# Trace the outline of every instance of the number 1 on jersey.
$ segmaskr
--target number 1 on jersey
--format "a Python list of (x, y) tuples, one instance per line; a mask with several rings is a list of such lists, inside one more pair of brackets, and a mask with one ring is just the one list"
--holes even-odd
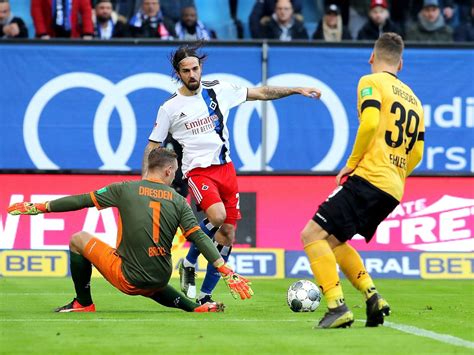
[(153, 240), (156, 245), (159, 242), (160, 226), (160, 219), (161, 203), (156, 201), (151, 201), (149, 205), (150, 209), (151, 207), (153, 211)]

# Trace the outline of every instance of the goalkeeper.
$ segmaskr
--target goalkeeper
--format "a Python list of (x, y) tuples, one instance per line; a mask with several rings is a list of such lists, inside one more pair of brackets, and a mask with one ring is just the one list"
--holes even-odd
[(96, 191), (85, 194), (66, 197), (43, 203), (35, 203), (23, 202), (14, 204), (8, 208), (8, 212), (14, 215), (72, 211), (94, 206), (98, 209), (117, 207), (119, 211), (117, 246), (113, 248), (87, 232), (82, 231), (74, 234), (70, 241), (70, 267), (76, 295), (72, 302), (55, 310), (57, 312), (95, 312), (95, 307), (91, 295), (90, 282), (93, 264), (111, 284), (124, 293), (130, 295), (140, 295), (148, 297), (164, 306), (177, 308), (190, 312), (216, 312), (223, 311), (223, 303), (211, 302), (200, 305), (187, 298), (168, 284), (172, 271), (171, 251), (172, 241), (178, 227), (182, 229), (185, 237), (196, 245), (207, 260), (215, 266), (229, 287), (234, 298), (249, 299), (253, 293), (248, 280), (235, 273), (227, 266), (213, 243), (200, 229), (190, 207), (185, 199), (169, 186), (173, 180), (178, 167), (175, 153), (163, 148), (158, 148), (151, 151), (148, 157), (148, 175), (142, 180), (112, 184)]

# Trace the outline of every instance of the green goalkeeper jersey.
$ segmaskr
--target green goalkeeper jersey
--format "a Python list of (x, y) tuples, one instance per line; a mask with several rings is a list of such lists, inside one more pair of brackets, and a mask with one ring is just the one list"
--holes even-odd
[(193, 213), (186, 200), (172, 188), (157, 180), (142, 180), (112, 184), (89, 194), (96, 208), (118, 207), (119, 213), (117, 244), (117, 252), (122, 259), (122, 270), (127, 280), (132, 284), (141, 288), (152, 288), (166, 285), (172, 273), (171, 248), (173, 239), (178, 227), (182, 229), (184, 236), (188, 238), (193, 234), (202, 232)]

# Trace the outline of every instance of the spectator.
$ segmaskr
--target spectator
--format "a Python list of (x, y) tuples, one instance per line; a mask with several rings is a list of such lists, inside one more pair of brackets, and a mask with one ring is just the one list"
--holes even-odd
[(97, 0), (95, 7), (95, 17), (94, 30), (95, 28), (94, 36), (95, 38), (107, 40), (113, 38), (123, 38), (128, 36), (128, 32), (127, 25), (120, 20), (117, 15), (113, 10), (112, 0)]
[(28, 38), (28, 31), (26, 26), (23, 20), (19, 17), (15, 17), (11, 11), (9, 0), (0, 0), (0, 38)]
[(317, 29), (313, 35), (312, 39), (322, 40), (330, 42), (339, 42), (342, 40), (352, 40), (351, 36), (347, 28), (343, 24), (342, 18), (339, 7), (335, 4), (332, 4), (326, 7), (325, 14), (319, 24)]
[(130, 32), (133, 37), (152, 38), (159, 38), (165, 40), (172, 39), (175, 37), (174, 24), (171, 20), (164, 16), (161, 10), (159, 0), (143, 0), (141, 10), (136, 15), (131, 18), (129, 23), (130, 27)]
[[(274, 12), (277, 0), (256, 0), (256, 1), (249, 17), (249, 24), (251, 36), (253, 38), (262, 38), (263, 26), (269, 22)], [(294, 16), (303, 22), (303, 18), (301, 14), (303, 5), (303, 0), (290, 0), (293, 6)]]
[(468, 41), (473, 42), (474, 40), (474, 1), (471, 7), (470, 21), (457, 27), (454, 33), (454, 40), (457, 41), (463, 41), (467, 42)]
[(292, 5), (290, 0), (278, 0), (275, 7), (275, 11), (271, 19), (263, 28), (263, 37), (270, 39), (278, 39), (282, 41), (289, 41), (297, 39), (308, 39), (309, 37), (306, 29), (302, 21), (298, 20), (294, 15)]
[(114, 6), (115, 10), (119, 16), (123, 16), (127, 21), (133, 17), (140, 9), (140, 6), (142, 2), (141, 0), (115, 0), (114, 2)]
[(164, 15), (171, 19), (174, 23), (180, 21), (182, 14), (183, 9), (188, 7), (192, 7), (196, 8), (194, 0), (160, 0), (160, 4)]
[(445, 22), (440, 10), (438, 0), (424, 0), (423, 7), (418, 16), (418, 22), (408, 29), (406, 36), (407, 40), (416, 41), (452, 41), (453, 32), (452, 28), (445, 24)]
[(43, 39), (48, 39), (52, 37), (75, 38), (92, 39), (93, 34), (92, 11), (90, 0), (31, 0), (31, 12), (37, 37)]
[(371, 0), (367, 21), (363, 27), (360, 30), (357, 38), (360, 40), (377, 40), (383, 33), (387, 32), (391, 32), (400, 33), (400, 29), (395, 23), (390, 20), (390, 14), (388, 10), (388, 5), (386, 0)]
[(365, 13), (369, 2), (371, 1), (369, 0), (356, 0), (358, 1), (350, 0), (325, 0), (324, 3), (326, 5), (331, 4), (335, 4), (339, 7), (343, 22), (344, 26), (349, 26), (350, 14), (350, 8), (359, 5), (357, 4), (362, 4), (362, 7), (365, 2), (367, 2), (367, 7), (366, 5), (363, 12), (365, 18)]
[(460, 24), (465, 24), (469, 23), (471, 16), (470, 17), (471, 8), (474, 3), (470, 0), (446, 0), (442, 2), (444, 6), (443, 7), (442, 12), (446, 21), (450, 24), (458, 20)]
[(181, 19), (175, 26), (175, 30), (177, 39), (189, 41), (204, 40), (209, 40), (212, 38), (216, 38), (214, 31), (207, 30), (202, 22), (198, 20), (197, 15), (196, 8), (193, 6), (183, 7), (181, 14)]

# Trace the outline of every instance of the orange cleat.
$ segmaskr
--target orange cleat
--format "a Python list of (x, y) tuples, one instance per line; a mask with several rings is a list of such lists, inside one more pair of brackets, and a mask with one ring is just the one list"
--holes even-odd
[(76, 298), (74, 298), (72, 302), (64, 306), (56, 308), (54, 312), (64, 313), (69, 312), (95, 312), (95, 305), (93, 304), (87, 306), (83, 306), (78, 302)]
[(203, 304), (194, 309), (194, 312), (204, 313), (209, 312), (224, 312), (224, 308), (225, 308), (224, 304), (220, 302), (208, 302), (204, 304)]

